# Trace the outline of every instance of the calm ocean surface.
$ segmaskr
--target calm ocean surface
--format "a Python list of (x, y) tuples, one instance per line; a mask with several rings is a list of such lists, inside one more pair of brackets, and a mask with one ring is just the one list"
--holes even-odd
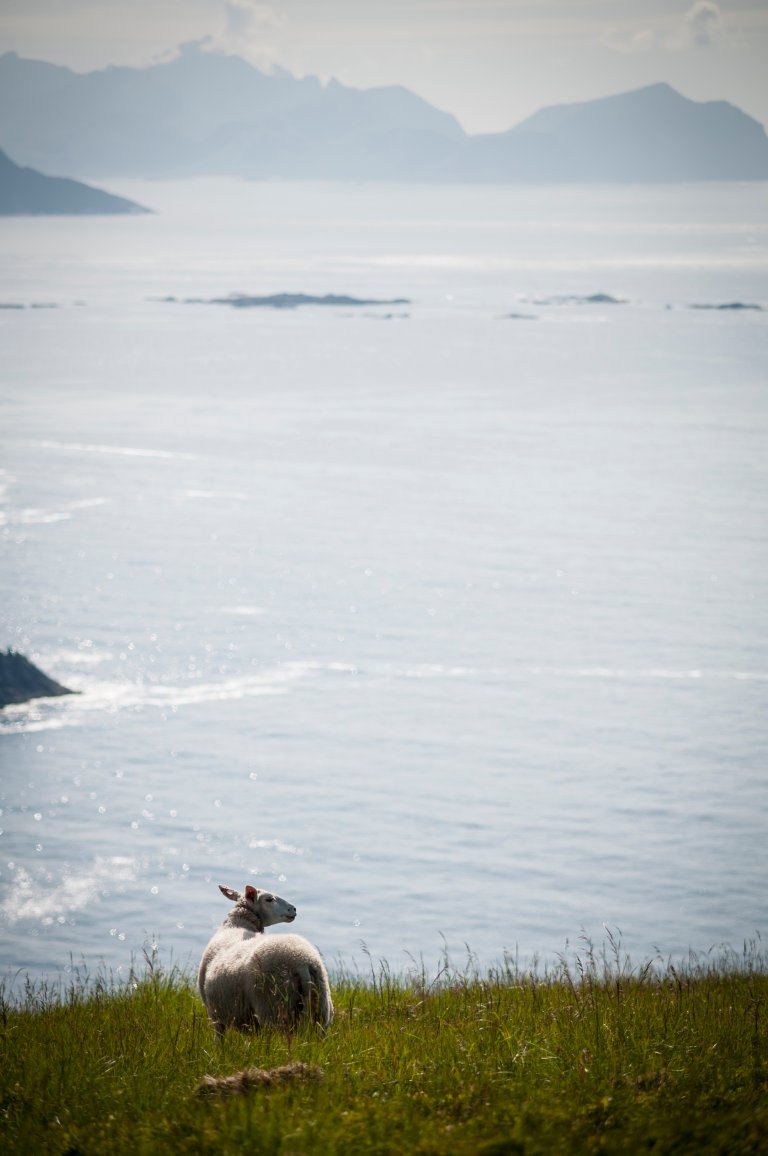
[[(367, 952), (399, 972), (421, 959), (432, 969), (446, 944), (454, 961), (501, 962), (505, 951), (550, 960), (583, 932), (600, 944), (607, 923), (635, 958), (679, 956), (766, 933), (768, 774), (768, 444), (768, 199), (765, 185), (561, 190), (250, 185), (221, 182), (149, 186), (126, 182), (117, 190), (159, 210), (145, 218), (0, 220), (0, 303), (27, 307), (0, 310), (3, 357), (0, 390), (0, 646), (15, 646), (81, 695), (6, 709), (0, 717), (0, 974), (62, 975), (73, 960), (123, 973), (151, 942), (164, 960), (193, 965), (227, 907), (215, 884), (268, 886), (298, 905), (297, 931), (316, 941), (330, 963), (368, 968)], [(398, 306), (243, 310), (182, 299), (287, 291), (412, 300)], [(691, 307), (761, 303), (763, 311)], [(584, 299), (606, 293), (623, 304)]]

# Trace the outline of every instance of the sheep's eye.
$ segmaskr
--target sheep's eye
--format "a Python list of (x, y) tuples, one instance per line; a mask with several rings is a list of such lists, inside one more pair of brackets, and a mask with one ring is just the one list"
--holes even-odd
[(268, 902), (272, 902), (274, 901), (274, 897), (270, 895), (266, 897), (266, 901)]

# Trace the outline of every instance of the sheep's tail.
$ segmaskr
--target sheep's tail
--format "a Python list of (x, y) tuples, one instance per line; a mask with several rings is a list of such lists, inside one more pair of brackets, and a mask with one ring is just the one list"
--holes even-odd
[(322, 1080), (324, 1076), (323, 1069), (318, 1066), (297, 1061), (271, 1069), (249, 1068), (224, 1077), (205, 1075), (195, 1089), (195, 1094), (200, 1097), (210, 1097), (217, 1096), (228, 1097), (245, 1095), (256, 1089), (270, 1087), (292, 1081)]

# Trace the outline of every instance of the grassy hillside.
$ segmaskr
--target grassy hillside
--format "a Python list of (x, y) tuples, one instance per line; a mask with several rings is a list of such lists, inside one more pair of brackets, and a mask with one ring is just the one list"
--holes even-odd
[[(494, 1156), (517, 1153), (755, 1153), (768, 1151), (768, 1046), (765, 1039), (768, 980), (763, 958), (754, 944), (742, 956), (692, 961), (687, 967), (632, 967), (618, 956), (598, 958), (587, 943), (579, 955), (550, 974), (519, 973), (509, 965), (487, 976), (444, 968), (436, 978), (396, 979), (381, 965), (366, 982), (346, 977), (335, 983), (336, 1021), (325, 1037), (310, 1029), (289, 1038), (271, 1032), (248, 1037), (231, 1032), (217, 1046), (200, 1002), (183, 976), (160, 973), (150, 961), (143, 974), (118, 988), (101, 977), (56, 993), (30, 984), (22, 997), (0, 999), (0, 1150), (10, 1153), (58, 1154), (265, 1153), (282, 1155), (441, 1153)], [(266, 1069), (298, 1060), (323, 1067), (324, 1080), (256, 1088), (243, 1097), (200, 1096), (194, 1092), (203, 1074), (224, 1075), (255, 1065)]]

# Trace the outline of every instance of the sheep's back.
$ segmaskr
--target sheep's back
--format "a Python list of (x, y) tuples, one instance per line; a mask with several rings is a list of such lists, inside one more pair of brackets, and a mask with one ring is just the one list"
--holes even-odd
[(261, 967), (279, 966), (315, 965), (322, 962), (318, 951), (307, 939), (295, 934), (278, 934), (260, 936), (257, 942), (248, 945), (250, 959), (257, 956)]

